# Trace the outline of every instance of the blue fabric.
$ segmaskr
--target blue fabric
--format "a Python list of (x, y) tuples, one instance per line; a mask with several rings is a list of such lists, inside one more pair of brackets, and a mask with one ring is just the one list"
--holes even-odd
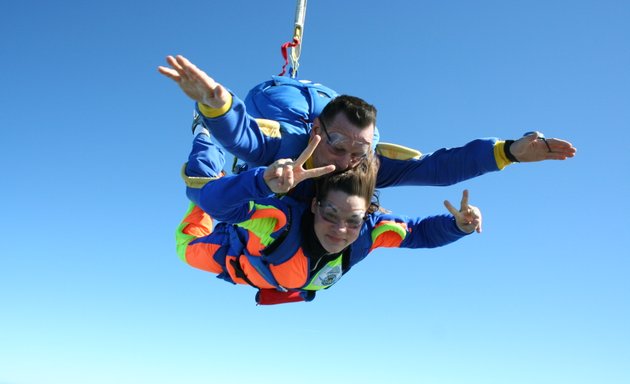
[(213, 144), (208, 136), (203, 134), (198, 134), (193, 141), (193, 146), (187, 162), (186, 171), (186, 175), (194, 177), (214, 177), (219, 176), (225, 165), (225, 157), (222, 149), (219, 147)]
[(423, 155), (420, 159), (404, 160), (396, 160), (379, 155), (380, 163), (377, 179), (377, 187), (382, 188), (394, 186), (446, 186), (455, 184), (465, 180), (491, 172), (499, 170), (494, 156), (494, 146), (497, 140), (496, 138), (475, 139), (462, 147), (450, 148), (444, 148), (432, 153)]

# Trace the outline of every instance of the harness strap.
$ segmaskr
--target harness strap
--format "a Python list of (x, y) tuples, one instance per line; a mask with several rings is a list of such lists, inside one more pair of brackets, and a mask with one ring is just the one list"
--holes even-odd
[(246, 275), (243, 270), (238, 261), (238, 257), (230, 260), (230, 263), (234, 269), (236, 276), (237, 277), (244, 280), (246, 283), (253, 287), (258, 288)]

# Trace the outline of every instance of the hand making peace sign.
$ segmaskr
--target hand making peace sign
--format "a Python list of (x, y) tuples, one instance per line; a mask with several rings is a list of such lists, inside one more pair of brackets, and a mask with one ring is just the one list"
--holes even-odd
[(264, 181), (274, 193), (285, 193), (304, 180), (321, 176), (334, 171), (336, 166), (332, 165), (311, 169), (304, 169), (303, 165), (312, 154), (322, 138), (318, 135), (315, 135), (306, 148), (301, 154), (296, 161), (289, 159), (279, 159), (266, 168), (264, 175)]
[(464, 232), (469, 233), (475, 231), (478, 233), (482, 233), (482, 216), (480, 210), (476, 207), (468, 204), (468, 190), (464, 190), (463, 193), (459, 211), (447, 200), (444, 201), (444, 205), (455, 218), (458, 228)]

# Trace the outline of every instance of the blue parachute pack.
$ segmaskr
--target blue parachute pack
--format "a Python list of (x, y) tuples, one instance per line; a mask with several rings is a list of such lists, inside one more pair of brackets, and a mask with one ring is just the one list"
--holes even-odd
[[(298, 80), (284, 76), (272, 76), (271, 80), (259, 84), (250, 90), (244, 101), (248, 113), (254, 117), (272, 120), (287, 123), (301, 129), (306, 133), (310, 133), (310, 125), (316, 117), (320, 115), (324, 107), (334, 98), (339, 95), (336, 91), (319, 83), (315, 83), (307, 80)], [(373, 146), (375, 147), (379, 140), (378, 129), (374, 131)]]
[(323, 109), (334, 97), (338, 96), (337, 92), (321, 84), (303, 80), (298, 80), (283, 76), (273, 76), (271, 80), (259, 84), (250, 90), (244, 101), (246, 107), (249, 114), (257, 118), (262, 118), (294, 124), (299, 121), (309, 123), (320, 114)]

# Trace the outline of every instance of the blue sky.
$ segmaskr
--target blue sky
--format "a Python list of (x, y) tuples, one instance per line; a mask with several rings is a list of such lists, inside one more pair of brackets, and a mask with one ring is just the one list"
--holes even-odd
[(156, 72), (167, 54), (183, 54), (239, 95), (281, 70), (280, 44), (291, 38), (295, 1), (214, 1), (50, 2), (27, 0), (7, 3), (0, 14), (1, 52), (0, 164), (3, 178), (0, 210), (0, 384), (169, 383), (309, 383), (330, 382), (467, 384), (630, 383), (630, 298), (628, 236), (630, 85), (630, 4), (625, 1), (355, 1), (311, 0), (308, 7), (300, 77), (322, 82), (341, 92), (361, 96), (378, 107), (382, 140), (408, 145), (426, 152), (461, 145), (477, 137), (515, 138), (532, 129), (570, 141), (579, 149), (576, 157), (567, 161), (521, 164), (451, 187), (399, 188), (382, 191), (383, 204), (395, 212), (421, 216), (445, 212), (441, 200), (457, 201), (465, 187), (484, 214), (484, 232), (443, 248), (432, 250), (379, 250), (312, 303), (267, 307), (255, 307), (251, 288), (226, 284), (179, 261), (174, 251), (174, 231), (187, 206), (178, 172), (189, 150), (192, 104), (173, 83)]

